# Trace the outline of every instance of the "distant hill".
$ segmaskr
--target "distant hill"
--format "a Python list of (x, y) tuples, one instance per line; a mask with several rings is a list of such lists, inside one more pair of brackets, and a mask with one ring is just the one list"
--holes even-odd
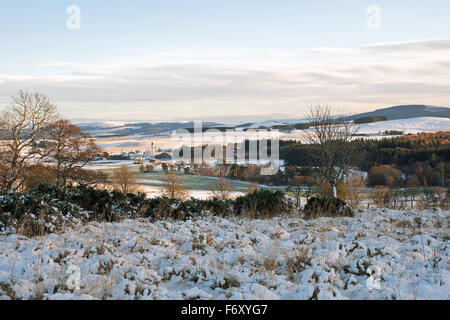
[[(81, 123), (77, 124), (79, 127), (88, 132), (95, 137), (112, 137), (116, 136), (141, 135), (149, 135), (170, 132), (179, 129), (186, 129), (194, 126), (194, 122), (163, 122), (151, 123), (147, 122), (137, 123), (104, 122), (103, 122), (90, 122), (86, 123)], [(205, 127), (215, 126), (219, 124), (212, 122), (205, 122), (201, 125)]]
[[(99, 138), (127, 136), (140, 136), (164, 134), (179, 129), (192, 129), (195, 123), (191, 121), (179, 122), (149, 122), (131, 123), (114, 121), (106, 121), (104, 122), (92, 122), (78, 123), (77, 125), (91, 134), (95, 137)], [(418, 118), (445, 118), (450, 119), (450, 108), (446, 107), (441, 107), (421, 105), (404, 105), (380, 109), (370, 112), (353, 115), (346, 118), (348, 120), (352, 120), (364, 118), (377, 119), (374, 121), (387, 121)], [(303, 118), (292, 118), (284, 120), (270, 120), (253, 123), (244, 123), (231, 125), (213, 122), (205, 122), (202, 124), (204, 128), (228, 129), (233, 128), (244, 130), (250, 128), (270, 127), (275, 128), (285, 126), (293, 126), (297, 124), (305, 123), (308, 121)], [(441, 122), (438, 126), (442, 130)], [(420, 126), (417, 123), (416, 127)]]
[[(376, 119), (374, 121), (380, 121), (397, 120), (417, 118), (450, 118), (450, 108), (446, 107), (442, 107), (422, 105), (403, 105), (401, 106), (397, 106), (380, 109), (370, 112), (357, 114), (344, 118), (348, 120), (354, 120), (364, 118)], [(301, 119), (278, 120), (269, 120), (255, 123), (249, 127), (251, 128), (268, 127), (272, 127), (282, 125), (290, 125), (307, 122), (307, 119)], [(373, 122), (372, 120), (367, 122)]]
[(450, 118), (438, 117), (418, 117), (420, 118), (403, 119), (391, 120), (387, 121), (383, 121), (372, 123), (362, 124), (358, 126), (358, 133), (365, 134), (375, 134), (387, 131), (401, 131), (405, 133), (410, 133), (414, 134), (422, 132), (450, 131)]
[(396, 120), (413, 118), (426, 117), (431, 117), (450, 118), (450, 108), (446, 107), (442, 107), (421, 105), (403, 105), (401, 106), (397, 106), (386, 108), (380, 109), (370, 112), (358, 114), (348, 117), (349, 120), (354, 120), (359, 118), (375, 116), (383, 116), (388, 118), (388, 120)]

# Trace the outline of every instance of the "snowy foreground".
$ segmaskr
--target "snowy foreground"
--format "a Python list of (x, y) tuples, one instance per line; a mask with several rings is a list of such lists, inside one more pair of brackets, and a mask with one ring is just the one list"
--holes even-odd
[[(128, 220), (118, 223), (92, 223), (67, 233), (31, 239), (16, 235), (0, 236), (0, 298), (51, 299), (315, 299), (450, 299), (449, 223), (450, 211), (406, 211), (375, 209), (357, 213), (356, 218), (339, 219), (323, 218), (312, 221), (305, 221), (299, 218), (277, 218), (262, 221), (208, 217), (192, 221), (164, 221), (153, 223), (143, 220)], [(74, 275), (69, 272), (79, 267), (80, 288), (71, 290)], [(420, 228), (418, 222), (414, 217), (422, 217), (422, 224)], [(374, 270), (375, 274), (370, 277), (366, 269)]]

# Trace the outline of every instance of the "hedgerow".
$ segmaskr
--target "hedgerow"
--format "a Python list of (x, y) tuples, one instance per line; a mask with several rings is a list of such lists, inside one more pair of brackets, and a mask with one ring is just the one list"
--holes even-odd
[(0, 233), (18, 233), (28, 236), (37, 236), (62, 230), (67, 227), (72, 227), (91, 221), (97, 221), (112, 222), (130, 218), (148, 218), (152, 220), (172, 219), (177, 220), (186, 220), (198, 217), (210, 215), (223, 217), (230, 216), (246, 216), (258, 218), (268, 218), (293, 211), (291, 201), (286, 198), (283, 192), (278, 191), (258, 190), (251, 194), (245, 195), (232, 200), (228, 199), (212, 198), (207, 200), (191, 199), (184, 201), (162, 197), (147, 199), (145, 194), (124, 194), (118, 191), (108, 191), (86, 186), (60, 188), (43, 183), (30, 191), (4, 194), (0, 196)]

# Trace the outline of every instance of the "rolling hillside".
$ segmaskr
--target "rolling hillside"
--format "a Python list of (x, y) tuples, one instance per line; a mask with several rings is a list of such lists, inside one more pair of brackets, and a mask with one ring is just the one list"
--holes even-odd
[(401, 106), (397, 106), (386, 108), (380, 109), (370, 112), (357, 114), (352, 116), (348, 117), (349, 120), (353, 120), (364, 117), (373, 116), (384, 116), (391, 120), (407, 119), (411, 118), (428, 117), (433, 117), (450, 118), (450, 108), (446, 107), (441, 107), (421, 105), (403, 105)]
[(417, 117), (419, 118), (416, 118), (384, 121), (360, 125), (358, 132), (365, 134), (375, 134), (393, 130), (403, 131), (405, 133), (435, 132), (440, 131), (450, 131), (450, 118)]

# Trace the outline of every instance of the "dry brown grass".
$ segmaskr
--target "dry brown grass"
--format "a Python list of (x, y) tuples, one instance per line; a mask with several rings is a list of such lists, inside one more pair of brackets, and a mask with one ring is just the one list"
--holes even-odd
[(269, 247), (267, 251), (267, 255), (264, 259), (262, 263), (262, 271), (268, 273), (266, 274), (271, 275), (277, 270), (279, 263), (278, 263), (279, 258), (281, 255), (279, 247), (279, 241), (275, 239), (273, 246)]
[(290, 274), (301, 272), (311, 265), (311, 261), (312, 257), (311, 255), (310, 248), (306, 246), (301, 246), (303, 247), (298, 248), (292, 257), (290, 257), (287, 263), (288, 271)]
[(199, 234), (198, 237), (193, 238), (192, 245), (192, 249), (195, 250), (200, 250), (204, 249), (209, 246), (213, 246), (215, 244), (215, 240), (213, 235), (211, 234)]
[(271, 272), (276, 270), (278, 265), (277, 258), (273, 256), (269, 256), (265, 258), (263, 262), (263, 269), (267, 272)]
[(413, 227), (412, 223), (408, 220), (402, 220), (398, 221), (395, 225), (397, 227), (406, 229), (406, 228), (410, 229), (414, 228)]

